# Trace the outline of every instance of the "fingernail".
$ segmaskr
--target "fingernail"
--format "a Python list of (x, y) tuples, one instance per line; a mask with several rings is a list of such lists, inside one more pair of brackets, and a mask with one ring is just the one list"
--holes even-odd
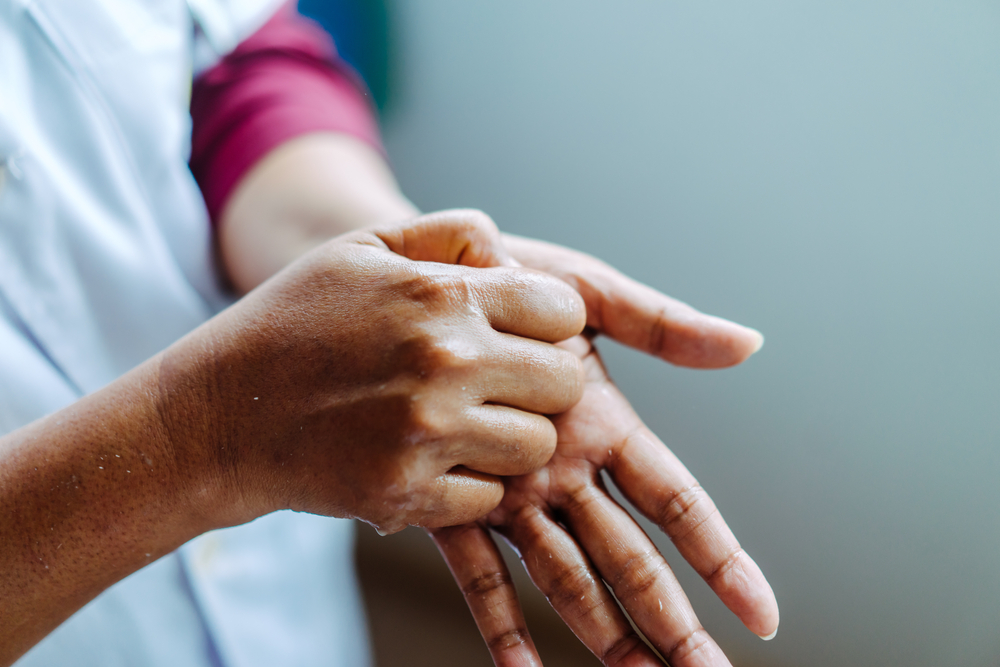
[(757, 352), (763, 347), (764, 343), (764, 336), (758, 331), (754, 329), (749, 329), (757, 338), (752, 354)]
[(772, 633), (766, 636), (760, 636), (762, 640), (767, 641), (774, 639), (776, 635), (778, 630), (777, 631), (777, 627)]

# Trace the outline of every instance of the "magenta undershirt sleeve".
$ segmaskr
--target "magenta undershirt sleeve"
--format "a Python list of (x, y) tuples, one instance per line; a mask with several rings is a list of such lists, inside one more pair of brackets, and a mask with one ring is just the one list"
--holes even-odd
[(191, 170), (200, 187), (213, 221), (217, 220), (228, 198), (245, 173), (270, 150), (294, 137), (313, 132), (332, 132), (352, 135), (383, 152), (371, 98), (357, 74), (338, 57), (332, 39), (317, 24), (299, 15), (294, 0), (285, 4), (266, 24), (228, 55), (194, 81), (191, 100), (192, 130)]

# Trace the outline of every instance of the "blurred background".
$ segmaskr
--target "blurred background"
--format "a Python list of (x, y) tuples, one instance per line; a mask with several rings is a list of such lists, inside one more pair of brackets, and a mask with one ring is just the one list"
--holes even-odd
[[(563, 243), (595, 254), (651, 285), (707, 311), (757, 327), (768, 337), (764, 350), (738, 369), (705, 373), (678, 369), (606, 342), (600, 344), (611, 373), (644, 418), (700, 479), (775, 588), (782, 612), (779, 636), (766, 645), (736, 622), (667, 542), (657, 537), (705, 625), (738, 666), (1000, 666), (1000, 93), (1000, 5), (993, 0), (809, 1), (548, 0), (383, 2), (303, 0), (301, 7), (331, 27), (343, 52), (364, 74), (382, 110), (385, 143), (405, 192), (423, 210), (462, 206), (482, 207), (506, 230)], [(416, 531), (384, 539), (362, 525), (358, 550), (380, 664), (491, 664), (472, 623), (429, 541)], [(592, 664), (544, 609), (546, 603), (520, 578), (531, 626), (548, 665)]]

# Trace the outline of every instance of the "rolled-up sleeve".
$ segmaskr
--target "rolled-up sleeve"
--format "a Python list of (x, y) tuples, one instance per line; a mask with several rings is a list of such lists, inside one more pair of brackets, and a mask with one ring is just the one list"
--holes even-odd
[(191, 100), (192, 132), (191, 170), (200, 187), (213, 221), (217, 219), (233, 190), (247, 171), (261, 158), (283, 142), (307, 133), (326, 132), (349, 134), (383, 152), (372, 98), (358, 75), (338, 57), (333, 41), (321, 27), (300, 15), (293, 0), (282, 6), (266, 24), (194, 81)]

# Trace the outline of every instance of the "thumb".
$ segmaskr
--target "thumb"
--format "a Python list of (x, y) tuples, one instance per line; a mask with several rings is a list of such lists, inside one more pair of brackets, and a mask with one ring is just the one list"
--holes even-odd
[(376, 236), (394, 253), (415, 261), (427, 261), (481, 268), (501, 266), (519, 266), (506, 251), (496, 224), (483, 212), (471, 209), (457, 209), (433, 213), (400, 223), (369, 230)]

